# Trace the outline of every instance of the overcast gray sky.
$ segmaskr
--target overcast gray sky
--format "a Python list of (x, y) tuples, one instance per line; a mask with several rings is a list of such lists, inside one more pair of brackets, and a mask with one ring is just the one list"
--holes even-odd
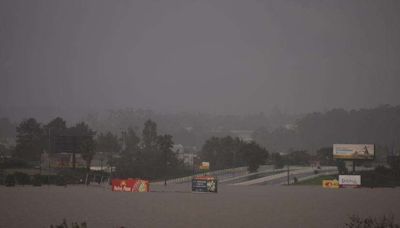
[(237, 114), (261, 112), (267, 112), (276, 106), (287, 112), (299, 112), (320, 111), (336, 107), (349, 109), (387, 104), (399, 105), (400, 100), (400, 1), (393, 0), (369, 1), (301, 1), (297, 0), (275, 1), (135, 1), (32, 1), (0, 0), (0, 101), (2, 107), (65, 107), (73, 109), (82, 108), (150, 108), (160, 111), (194, 111)]

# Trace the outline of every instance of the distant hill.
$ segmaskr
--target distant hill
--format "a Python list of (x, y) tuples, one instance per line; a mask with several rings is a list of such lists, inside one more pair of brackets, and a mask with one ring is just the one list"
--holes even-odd
[(281, 152), (303, 149), (313, 153), (319, 148), (331, 146), (336, 143), (369, 143), (376, 144), (378, 147), (383, 148), (388, 152), (400, 152), (400, 106), (383, 105), (376, 108), (355, 110), (348, 111), (341, 109), (335, 109), (322, 113), (318, 112), (309, 114), (297, 120), (293, 125), (281, 127), (272, 131), (263, 129), (259, 129), (252, 135), (256, 141), (272, 151)]

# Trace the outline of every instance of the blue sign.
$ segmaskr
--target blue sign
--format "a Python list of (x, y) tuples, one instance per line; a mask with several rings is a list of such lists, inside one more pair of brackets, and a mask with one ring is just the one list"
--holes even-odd
[(203, 176), (199, 177), (196, 177), (192, 179), (192, 191), (195, 192), (217, 192), (217, 179), (213, 177)]

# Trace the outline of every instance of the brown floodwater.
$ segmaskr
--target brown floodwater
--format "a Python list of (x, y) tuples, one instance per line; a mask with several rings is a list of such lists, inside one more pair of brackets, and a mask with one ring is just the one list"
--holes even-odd
[(189, 184), (178, 184), (165, 187), (161, 185), (152, 185), (149, 193), (112, 192), (108, 189), (101, 187), (70, 186), (66, 187), (49, 186), (35, 187), (28, 186), (8, 187), (0, 186), (0, 227), (8, 228), (19, 227), (48, 227), (52, 224), (60, 223), (65, 218), (69, 222), (79, 222), (86, 221), (89, 228), (116, 227), (261, 227), (343, 227), (348, 220), (348, 216), (355, 214), (362, 216), (381, 216), (385, 214), (393, 214), (398, 222), (400, 218), (400, 188), (386, 188), (334, 189), (330, 190), (317, 186), (240, 186), (220, 185), (218, 193), (191, 193)]

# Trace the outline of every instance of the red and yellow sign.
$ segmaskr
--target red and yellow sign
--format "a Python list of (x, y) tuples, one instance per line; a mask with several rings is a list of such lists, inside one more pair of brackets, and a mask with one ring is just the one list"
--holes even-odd
[(339, 188), (339, 182), (336, 180), (323, 180), (322, 184), (323, 188)]
[(145, 180), (137, 179), (128, 178), (130, 179), (113, 179), (112, 182), (112, 191), (135, 192), (149, 192), (149, 181)]

